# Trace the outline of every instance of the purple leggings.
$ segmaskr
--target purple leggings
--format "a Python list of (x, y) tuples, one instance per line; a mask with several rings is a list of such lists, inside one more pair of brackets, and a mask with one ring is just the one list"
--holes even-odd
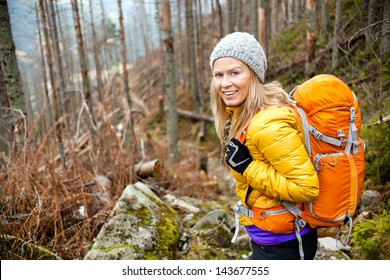
[[(249, 259), (252, 260), (300, 260), (299, 249), (299, 244), (297, 238), (289, 241), (274, 245), (261, 245), (251, 241), (253, 252)], [(304, 260), (313, 260), (315, 256), (317, 249), (317, 229), (313, 229), (306, 234), (302, 236), (304, 255)]]

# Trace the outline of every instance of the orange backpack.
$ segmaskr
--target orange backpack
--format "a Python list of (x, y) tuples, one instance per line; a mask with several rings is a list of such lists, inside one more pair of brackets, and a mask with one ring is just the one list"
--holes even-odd
[(297, 215), (304, 219), (312, 228), (323, 227), (338, 227), (349, 221), (352, 227), (352, 217), (356, 211), (360, 199), (364, 177), (365, 164), (364, 159), (364, 142), (360, 137), (361, 117), (356, 96), (345, 83), (335, 76), (323, 74), (314, 77), (295, 88), (291, 94), (294, 101), (292, 107), (299, 114), (305, 133), (305, 146), (317, 173), (319, 180), (319, 196), (315, 201), (304, 204), (304, 211), (298, 211)]
[(243, 215), (250, 217), (253, 223), (262, 229), (277, 233), (287, 233), (295, 231), (299, 244), (301, 258), (303, 258), (303, 248), (299, 232), (307, 222), (312, 228), (325, 227), (339, 227), (349, 222), (350, 226), (349, 233), (343, 243), (347, 243), (352, 227), (352, 217), (356, 211), (361, 194), (364, 177), (365, 164), (364, 159), (364, 142), (360, 137), (361, 117), (356, 96), (343, 81), (332, 75), (321, 74), (313, 77), (294, 89), (290, 94), (292, 98), (287, 107), (296, 114), (302, 125), (305, 137), (305, 147), (319, 177), (319, 195), (315, 201), (301, 205), (286, 201), (280, 201), (285, 209), (273, 209), (267, 210), (269, 214), (258, 215), (254, 209), (246, 209), (240, 202), (233, 208), (236, 214), (236, 231), (232, 243), (237, 238), (238, 216)]

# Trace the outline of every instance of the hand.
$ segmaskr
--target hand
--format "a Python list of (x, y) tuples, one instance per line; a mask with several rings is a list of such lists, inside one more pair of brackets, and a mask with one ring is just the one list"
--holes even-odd
[(242, 174), (243, 174), (246, 169), (248, 166), (253, 160), (251, 156), (247, 147), (239, 142), (237, 139), (233, 138), (230, 142), (227, 147), (226, 156), (226, 163), (234, 170)]

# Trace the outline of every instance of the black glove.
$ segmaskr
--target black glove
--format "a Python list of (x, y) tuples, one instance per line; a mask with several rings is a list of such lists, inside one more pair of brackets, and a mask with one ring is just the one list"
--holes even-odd
[(246, 169), (248, 166), (253, 160), (251, 156), (247, 147), (239, 142), (237, 139), (233, 138), (230, 142), (227, 147), (226, 156), (226, 162), (231, 168), (240, 173), (243, 174)]

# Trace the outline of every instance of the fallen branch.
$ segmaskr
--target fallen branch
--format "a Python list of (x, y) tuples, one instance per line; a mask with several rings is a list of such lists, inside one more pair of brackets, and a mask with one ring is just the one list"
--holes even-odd
[(209, 116), (201, 115), (200, 114), (189, 111), (178, 109), (177, 110), (177, 114), (182, 117), (191, 119), (201, 121), (206, 121), (212, 123), (214, 122), (213, 118)]
[(135, 172), (138, 176), (143, 177), (152, 176), (157, 174), (160, 172), (160, 168), (161, 168), (159, 160), (156, 159), (148, 162), (141, 162), (135, 165), (134, 170), (135, 168)]

